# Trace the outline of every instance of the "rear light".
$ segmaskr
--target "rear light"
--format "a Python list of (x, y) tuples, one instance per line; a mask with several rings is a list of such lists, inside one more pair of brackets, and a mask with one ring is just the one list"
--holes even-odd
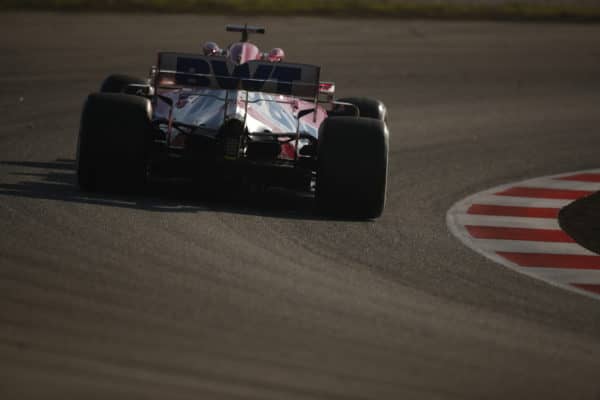
[(230, 160), (234, 160), (238, 158), (240, 154), (240, 151), (242, 136), (244, 133), (244, 128), (242, 122), (236, 119), (232, 119), (225, 123), (221, 128), (222, 141), (223, 145), (224, 158)]
[(159, 86), (171, 86), (175, 85), (175, 81), (172, 79), (166, 79), (164, 78), (159, 81)]
[(240, 138), (235, 136), (229, 136), (224, 138), (224, 154), (226, 159), (237, 159), (239, 154)]

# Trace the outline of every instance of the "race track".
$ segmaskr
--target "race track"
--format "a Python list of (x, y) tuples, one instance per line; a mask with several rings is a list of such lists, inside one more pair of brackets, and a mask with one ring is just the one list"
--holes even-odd
[(5, 399), (513, 399), (599, 399), (600, 387), (600, 303), (500, 267), (462, 245), (446, 230), (445, 213), (459, 199), (490, 187), (533, 177), (600, 166), (600, 26), (589, 25), (257, 18), (249, 22), (267, 25), (267, 36), (256, 40), (265, 48), (283, 46), (289, 59), (323, 65), (323, 79), (335, 80), (339, 95), (368, 95), (381, 98), (389, 107), (391, 136), (390, 192), (384, 217), (372, 222), (325, 220), (313, 215), (311, 200), (274, 192), (264, 203), (216, 202), (196, 198), (179, 187), (154, 188), (147, 196), (127, 197), (112, 195), (82, 196), (74, 186), (75, 143), (82, 101), (109, 72), (145, 75), (158, 50), (198, 51), (205, 38), (224, 44), (237, 38), (223, 31), (225, 23), (246, 21), (227, 17), (1, 14), (0, 19), (0, 261), (0, 398)]

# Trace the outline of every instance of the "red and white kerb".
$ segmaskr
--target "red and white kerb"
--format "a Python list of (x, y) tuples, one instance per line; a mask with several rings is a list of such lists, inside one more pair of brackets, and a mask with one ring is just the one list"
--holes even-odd
[(600, 256), (582, 247), (561, 229), (558, 222), (558, 213), (561, 208), (578, 199), (600, 190), (600, 170), (585, 171), (538, 178), (498, 187), (475, 194), (455, 204), (447, 213), (447, 223), (451, 232), (467, 246), (490, 259), (514, 270), (563, 288), (600, 299)]

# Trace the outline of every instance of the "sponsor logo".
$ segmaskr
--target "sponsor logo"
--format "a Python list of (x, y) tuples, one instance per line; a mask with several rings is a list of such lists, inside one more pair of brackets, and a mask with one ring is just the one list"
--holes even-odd
[(208, 87), (214, 86), (214, 80), (219, 88), (227, 90), (238, 89), (253, 91), (260, 91), (268, 81), (276, 82), (276, 89), (278, 93), (291, 95), (293, 91), (293, 82), (302, 80), (302, 68), (298, 67), (282, 65), (273, 65), (265, 63), (253, 62), (233, 66), (224, 60), (208, 60), (200, 58), (186, 57), (178, 57), (176, 67), (177, 74), (175, 78), (175, 84), (184, 86), (189, 85), (193, 86)]

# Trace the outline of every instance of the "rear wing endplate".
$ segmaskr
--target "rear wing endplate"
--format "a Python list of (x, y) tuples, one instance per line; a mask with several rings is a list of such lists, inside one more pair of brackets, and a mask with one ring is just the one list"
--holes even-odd
[(319, 83), (320, 67), (307, 64), (283, 63), (274, 63), (257, 60), (250, 61), (240, 65), (235, 65), (228, 59), (224, 57), (195, 55), (169, 52), (160, 52), (158, 58), (158, 64), (155, 79), (155, 87), (160, 88), (186, 88), (193, 87), (215, 89), (256, 91), (307, 98), (316, 99), (320, 88)]

